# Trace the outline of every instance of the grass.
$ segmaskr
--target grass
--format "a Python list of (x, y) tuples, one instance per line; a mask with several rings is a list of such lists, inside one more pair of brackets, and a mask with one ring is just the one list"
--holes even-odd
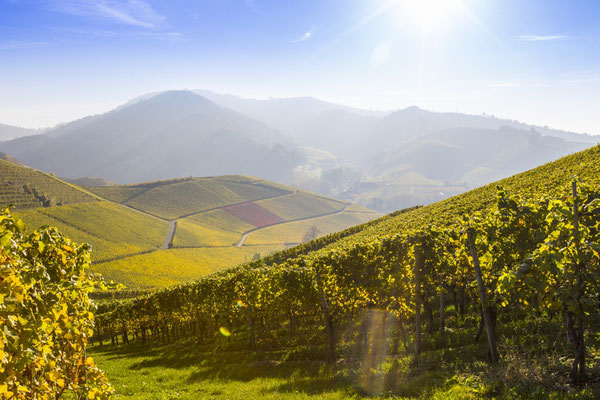
[[(191, 338), (166, 345), (133, 343), (128, 345), (93, 347), (87, 352), (105, 372), (116, 390), (116, 398), (141, 399), (251, 399), (255, 398), (292, 400), (303, 399), (435, 399), (439, 400), (484, 399), (523, 400), (527, 399), (588, 400), (599, 398), (600, 391), (596, 386), (576, 390), (559, 382), (551, 382), (544, 385), (527, 375), (537, 368), (534, 361), (520, 364), (519, 377), (515, 373), (515, 362), (510, 351), (499, 364), (492, 366), (481, 360), (486, 348), (484, 339), (475, 346), (469, 339), (453, 338), (453, 332), (446, 332), (450, 342), (458, 342), (452, 349), (433, 349), (423, 352), (419, 365), (412, 363), (412, 355), (407, 353), (385, 358), (379, 363), (373, 364), (369, 350), (364, 358), (343, 357), (335, 365), (328, 365), (321, 358), (308, 356), (290, 357), (299, 351), (277, 351), (261, 350), (254, 352), (244, 351), (234, 336), (226, 339), (217, 334), (210, 344), (202, 344)], [(440, 334), (428, 338), (427, 346), (434, 346)], [(319, 340), (311, 346), (320, 349)]]
[(303, 241), (305, 235), (314, 227), (316, 227), (318, 237), (334, 232), (339, 231), (351, 226), (367, 222), (377, 217), (377, 213), (349, 212), (344, 212), (339, 214), (299, 221), (291, 222), (264, 228), (249, 234), (246, 240), (245, 244), (284, 243), (299, 243)]
[(285, 220), (291, 220), (310, 217), (343, 210), (346, 204), (339, 201), (332, 200), (302, 192), (298, 192), (287, 196), (257, 201), (255, 203), (267, 209)]
[(283, 245), (265, 245), (263, 246), (223, 247), (203, 248), (177, 248), (166, 250), (160, 250), (106, 262), (93, 264), (92, 269), (96, 272), (100, 272), (105, 278), (125, 284), (128, 289), (140, 289), (173, 285), (190, 281), (217, 271), (251, 260), (256, 253), (264, 255), (283, 249)]
[(44, 225), (54, 226), (74, 241), (82, 243), (86, 242), (91, 244), (93, 249), (92, 256), (93, 261), (100, 261), (157, 249), (162, 245), (168, 229), (168, 223), (155, 218), (116, 204), (104, 201), (97, 201), (54, 207), (33, 209), (15, 213), (24, 220), (27, 228), (32, 231)]

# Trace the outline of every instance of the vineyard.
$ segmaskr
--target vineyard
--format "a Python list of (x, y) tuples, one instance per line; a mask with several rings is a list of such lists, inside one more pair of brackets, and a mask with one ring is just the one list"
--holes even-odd
[[(349, 398), (360, 395), (456, 398), (597, 398), (600, 393), (599, 279), (600, 275), (600, 147), (596, 147), (439, 203), (396, 213), (364, 225), (327, 236), (268, 257), (210, 275), (192, 283), (172, 287), (126, 301), (103, 303), (99, 310), (96, 339), (137, 343), (129, 346), (199, 346), (195, 352), (210, 360), (210, 354), (252, 354), (263, 363), (301, 363), (325, 361), (338, 367), (322, 370), (335, 382), (343, 381)], [(296, 383), (296, 372), (290, 372), (289, 380)], [(223, 398), (234, 398), (234, 393), (223, 393)], [(213, 366), (224, 373), (226, 366)]]
[(0, 202), (5, 205), (12, 204), (15, 210), (22, 210), (32, 208), (87, 202), (96, 200), (93, 196), (72, 185), (59, 180), (54, 177), (39, 171), (26, 167), (17, 165), (7, 161), (0, 159), (0, 175), (2, 178), (0, 181)]
[(58, 207), (38, 208), (24, 211), (17, 213), (26, 223), (30, 227), (34, 229), (43, 226), (54, 226), (69, 237), (78, 242), (92, 244), (93, 256), (94, 261), (101, 261), (114, 258), (127, 256), (158, 249), (163, 241), (168, 228), (168, 223), (153, 217), (107, 201), (95, 201)]
[[(240, 242), (245, 233), (257, 228), (286, 221), (271, 210), (253, 202), (274, 199), (275, 208), (286, 216), (303, 215), (315, 217), (332, 209), (327, 204), (343, 204), (307, 193), (296, 193), (293, 188), (250, 177), (240, 176), (229, 176), (202, 178), (181, 178), (129, 185), (79, 187), (59, 180), (42, 172), (1, 160), (0, 171), (4, 180), (0, 184), (0, 198), (6, 206), (12, 202), (14, 211), (23, 220), (30, 231), (42, 226), (53, 226), (77, 242), (91, 244), (94, 271), (127, 285), (132, 289), (166, 286), (197, 278), (251, 259), (257, 254), (264, 256), (284, 248), (289, 237), (284, 235), (269, 243), (257, 242), (247, 245)], [(170, 223), (166, 220), (177, 220), (174, 236), (167, 244), (180, 250), (160, 250), (165, 242)], [(345, 227), (354, 222), (356, 218), (348, 218)], [(43, 192), (47, 201), (38, 201)], [(330, 231), (325, 228), (320, 230), (320, 235)], [(37, 188), (27, 193), (24, 188)], [(282, 225), (277, 231), (286, 232)], [(378, 214), (371, 214), (369, 219), (375, 218)], [(295, 227), (290, 226), (291, 231), (298, 231)], [(239, 242), (243, 248), (234, 247)]]
[(255, 203), (267, 209), (285, 220), (292, 220), (310, 217), (316, 215), (325, 214), (343, 210), (346, 204), (336, 200), (319, 197), (309, 194), (300, 192), (288, 196), (257, 201)]
[(273, 226), (264, 228), (249, 234), (245, 243), (249, 245), (255, 244), (278, 243), (282, 242), (287, 243), (300, 243), (324, 235), (343, 230), (346, 226), (352, 226), (361, 224), (371, 220), (375, 215), (372, 211), (368, 213), (364, 212), (346, 212), (327, 216), (292, 222), (286, 224)]
[(105, 279), (112, 280), (123, 284), (129, 289), (141, 289), (161, 287), (189, 282), (199, 277), (211, 274), (251, 260), (257, 254), (265, 255), (283, 249), (282, 245), (276, 244), (274, 245), (244, 246), (238, 248), (230, 246), (224, 247), (175, 248), (167, 250), (160, 250), (111, 261), (93, 264), (91, 268), (92, 272), (100, 272)]
[(286, 194), (290, 191), (263, 182), (246, 179), (239, 181), (230, 176), (230, 179), (222, 178), (191, 178), (167, 181), (160, 181), (137, 185), (128, 185), (93, 189), (99, 194), (105, 193), (113, 201), (122, 200), (121, 203), (164, 219), (176, 219), (208, 210), (223, 207), (228, 205)]

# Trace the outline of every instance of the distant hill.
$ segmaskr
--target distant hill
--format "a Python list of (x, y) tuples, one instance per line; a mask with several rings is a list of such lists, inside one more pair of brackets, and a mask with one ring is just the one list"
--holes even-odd
[(41, 133), (44, 130), (36, 129), (31, 129), (2, 124), (0, 122), (0, 141), (10, 140), (13, 139), (25, 136), (28, 136)]
[(170, 91), (120, 107), (108, 113), (84, 118), (48, 131), (43, 134), (21, 138), (0, 144), (0, 149), (31, 166), (69, 178), (95, 176), (121, 183), (127, 183), (168, 178), (173, 176), (208, 175), (218, 175), (242, 172), (282, 181), (287, 180), (296, 166), (303, 162), (303, 155), (289, 141), (275, 130), (262, 123), (221, 107), (203, 97), (184, 91)]
[(78, 243), (86, 242), (92, 245), (93, 269), (111, 279), (135, 288), (157, 287), (192, 280), (204, 275), (295, 244), (377, 218), (380, 214), (362, 207), (256, 178), (236, 175), (200, 178), (189, 177), (127, 185), (97, 186), (82, 187), (65, 182), (41, 171), (0, 160), (0, 206), (12, 204), (12, 211), (22, 218), (30, 231), (44, 225), (55, 226)]
[[(290, 182), (302, 187), (354, 201), (385, 212), (418, 204), (428, 204), (522, 171), (594, 145), (600, 137), (553, 129), (485, 115), (479, 116), (456, 113), (439, 113), (411, 107), (386, 114), (356, 109), (311, 98), (299, 98), (255, 100), (203, 91), (198, 91), (218, 104), (263, 121), (291, 137), (302, 146), (310, 162), (297, 172)], [(316, 150), (331, 156), (321, 159), (312, 157)]]
[[(175, 176), (205, 176), (233, 174), (250, 174), (353, 202), (384, 212), (420, 204), (428, 204), (522, 171), (594, 145), (600, 137), (553, 129), (485, 115), (478, 116), (455, 113), (439, 113), (411, 107), (389, 113), (358, 109), (307, 97), (258, 100), (197, 90), (151, 93), (134, 99), (108, 113), (89, 117), (60, 126), (46, 132), (0, 143), (0, 150), (29, 165), (71, 179), (93, 176), (112, 182), (127, 183), (165, 179)], [(99, 185), (103, 181), (91, 182), (77, 181), (82, 184)]]

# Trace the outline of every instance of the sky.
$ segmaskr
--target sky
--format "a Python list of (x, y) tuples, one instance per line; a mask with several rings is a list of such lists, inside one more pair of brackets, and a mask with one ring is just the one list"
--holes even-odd
[(309, 96), (367, 109), (394, 110), (414, 105), (431, 110), (493, 115), (572, 131), (600, 134), (600, 9), (600, 1), (554, 0), (103, 0), (0, 0), (0, 123), (29, 127), (44, 127), (107, 111), (145, 93), (174, 89), (205, 89), (255, 98)]

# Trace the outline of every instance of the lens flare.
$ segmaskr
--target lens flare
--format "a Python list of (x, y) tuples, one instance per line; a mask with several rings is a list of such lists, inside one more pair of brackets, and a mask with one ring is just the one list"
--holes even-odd
[(219, 331), (223, 336), (227, 337), (231, 336), (231, 332), (225, 327), (221, 327), (220, 326)]

